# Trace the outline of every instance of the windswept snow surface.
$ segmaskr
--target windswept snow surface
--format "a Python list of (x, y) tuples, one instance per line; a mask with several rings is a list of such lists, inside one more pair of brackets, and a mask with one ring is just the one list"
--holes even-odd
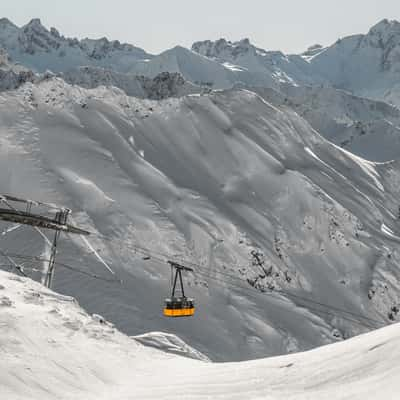
[[(90, 311), (104, 316), (130, 336), (153, 331), (164, 331), (175, 334), (213, 360), (241, 360), (298, 351), (350, 337), (398, 319), (399, 291), (398, 248), (399, 224), (399, 167), (397, 163), (366, 165), (322, 138), (295, 112), (273, 106), (252, 91), (237, 90), (165, 100), (160, 102), (130, 98), (116, 88), (82, 89), (55, 78), (1, 94), (0, 101), (0, 191), (72, 207), (73, 221), (91, 231), (90, 248), (78, 238), (64, 237), (59, 248), (59, 261), (83, 270), (123, 282), (103, 282), (57, 266), (54, 289), (75, 296)], [(195, 262), (195, 273), (185, 276), (188, 294), (196, 298), (197, 311), (194, 319), (167, 320), (161, 313), (163, 298), (169, 296), (170, 271), (166, 259)], [(22, 227), (1, 236), (1, 248), (11, 252), (49, 257), (48, 243), (35, 231)], [(263, 266), (256, 265), (250, 253), (255, 250), (262, 253)], [(393, 238), (381, 231), (382, 222), (393, 232)], [(112, 267), (116, 275), (110, 274), (105, 265)], [(149, 248), (151, 253), (139, 251), (143, 247)], [(34, 267), (42, 271), (43, 262)]]
[(232, 87), (235, 81), (235, 73), (230, 69), (225, 67), (219, 63), (180, 46), (177, 46), (164, 52), (150, 60), (137, 62), (132, 67), (130, 72), (139, 75), (143, 75), (152, 78), (165, 71), (172, 73), (179, 73), (186, 79), (198, 85), (220, 89)]
[(276, 90), (269, 88), (251, 88), (269, 102), (279, 107), (289, 107), (309, 122), (311, 126), (327, 139), (341, 147), (370, 161), (383, 162), (398, 159), (400, 152), (400, 109), (385, 102), (360, 97), (352, 95), (348, 92), (330, 87), (316, 86), (296, 86), (284, 84)]
[(21, 278), (0, 271), (0, 393), (2, 398), (9, 400), (68, 400), (181, 399), (189, 400), (212, 399), (330, 400), (373, 400), (377, 399), (394, 400), (400, 397), (398, 378), (400, 374), (400, 328), (398, 324), (340, 343), (323, 347), (312, 351), (274, 358), (240, 363), (211, 363), (169, 354), (144, 346), (122, 334), (109, 323), (98, 316), (89, 317), (73, 299), (50, 291), (26, 278)]
[(146, 346), (153, 347), (162, 351), (175, 354), (180, 355), (191, 358), (204, 361), (210, 361), (209, 358), (193, 348), (189, 346), (183, 341), (175, 335), (162, 332), (151, 332), (145, 334), (132, 337), (136, 341)]

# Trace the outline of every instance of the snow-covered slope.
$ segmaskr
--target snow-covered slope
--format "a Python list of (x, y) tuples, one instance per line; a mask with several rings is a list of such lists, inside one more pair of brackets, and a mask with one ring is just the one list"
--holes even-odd
[(33, 19), (26, 25), (20, 28), (5, 18), (1, 18), (0, 23), (0, 46), (6, 50), (13, 60), (37, 72), (44, 72), (48, 70), (55, 72), (62, 72), (80, 66), (95, 66), (113, 69), (120, 72), (126, 72), (135, 61), (153, 57), (143, 50), (128, 44), (122, 44), (117, 41), (110, 41), (105, 38), (95, 40), (87, 39), (81, 40), (66, 38), (59, 33), (55, 28), (47, 29), (42, 25), (39, 19)]
[(153, 77), (164, 71), (179, 73), (187, 80), (198, 85), (219, 89), (231, 88), (237, 84), (265, 87), (279, 88), (280, 83), (301, 84), (313, 84), (326, 82), (317, 75), (312, 76), (310, 64), (301, 57), (296, 55), (288, 56), (278, 51), (265, 51), (254, 46), (246, 39), (236, 43), (227, 42), (224, 38), (215, 42), (207, 41), (194, 43), (191, 50), (178, 46), (168, 50), (150, 60), (139, 61), (132, 66), (131, 73)]
[(154, 348), (170, 353), (175, 354), (194, 359), (204, 361), (210, 361), (209, 358), (204, 355), (195, 349), (190, 347), (183, 341), (175, 335), (162, 332), (152, 332), (144, 334), (131, 337), (136, 341), (146, 346)]
[(390, 21), (386, 19), (377, 24), (365, 35), (360, 34), (340, 39), (333, 45), (322, 50), (312, 57), (304, 56), (309, 61), (314, 73), (328, 79), (334, 86), (348, 90), (358, 95), (389, 101), (400, 106), (400, 86), (399, 82), (400, 66), (400, 23), (396, 21)]
[[(0, 96), (0, 144), (1, 191), (71, 206), (74, 211), (73, 219), (100, 235), (92, 237), (93, 244), (122, 280), (124, 285), (94, 280), (60, 268), (56, 272), (55, 289), (76, 296), (89, 311), (100, 313), (131, 336), (154, 330), (177, 333), (188, 343), (214, 360), (239, 360), (302, 350), (348, 337), (399, 318), (398, 270), (399, 206), (398, 163), (376, 164), (365, 161), (330, 144), (290, 109), (278, 109), (253, 92), (237, 90), (165, 100), (160, 102), (130, 98), (118, 89), (101, 88), (88, 90), (68, 85), (60, 79), (49, 79)], [(170, 272), (165, 262), (166, 258), (188, 259), (197, 264), (195, 275), (187, 275), (188, 290), (198, 303), (197, 317), (179, 321), (166, 319), (161, 314), (162, 300), (168, 295)], [(48, 246), (40, 236), (22, 227), (2, 236), (1, 247), (13, 252), (48, 256)], [(106, 270), (80, 242), (63, 239), (59, 260), (86, 271), (107, 274)], [(262, 265), (256, 265), (250, 251), (262, 253)], [(138, 251), (138, 247), (151, 248), (150, 261)]]
[(163, 72), (178, 73), (182, 75), (185, 79), (197, 85), (216, 88), (218, 89), (232, 87), (235, 81), (235, 75), (232, 70), (206, 57), (200, 55), (181, 46), (176, 46), (149, 60), (138, 62), (133, 65), (130, 72), (138, 75), (142, 75), (153, 78)]
[(110, 324), (98, 317), (89, 317), (72, 299), (47, 290), (31, 281), (0, 272), (0, 394), (7, 400), (19, 400), (38, 399), (44, 400), (139, 399), (175, 399), (198, 400), (206, 398), (219, 399), (252, 399), (341, 400), (345, 399), (360, 400), (378, 399), (395, 400), (400, 396), (398, 377), (400, 373), (400, 347), (399, 324), (347, 341), (308, 352), (270, 359), (239, 363), (215, 364), (185, 358), (144, 347), (120, 333)]
[(355, 96), (347, 92), (330, 87), (281, 85), (279, 91), (265, 88), (251, 88), (268, 101), (279, 107), (289, 107), (309, 122), (311, 126), (326, 138), (336, 144), (368, 160), (382, 162), (398, 159), (400, 152), (400, 110), (387, 103)]

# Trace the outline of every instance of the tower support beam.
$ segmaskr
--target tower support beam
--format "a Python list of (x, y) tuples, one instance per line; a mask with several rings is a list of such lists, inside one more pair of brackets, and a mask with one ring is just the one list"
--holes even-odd
[[(54, 277), (55, 269), (55, 263), (57, 252), (57, 246), (61, 231), (56, 229), (54, 236), (51, 249), (51, 252), (49, 260), (47, 272), (45, 278), (44, 285), (49, 288), (51, 288)], [(57, 212), (55, 220), (60, 224), (65, 225), (67, 221), (70, 210), (68, 209), (64, 209)]]

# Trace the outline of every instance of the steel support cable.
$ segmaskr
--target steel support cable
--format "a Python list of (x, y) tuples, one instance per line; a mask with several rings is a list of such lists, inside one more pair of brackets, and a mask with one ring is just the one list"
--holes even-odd
[[(260, 293), (266, 293), (267, 291), (273, 293), (277, 293), (290, 298), (296, 299), (313, 304), (318, 306), (327, 308), (355, 317), (364, 319), (372, 323), (377, 324), (381, 324), (381, 322), (372, 318), (356, 313), (343, 309), (339, 307), (333, 306), (295, 294), (279, 289), (275, 290), (269, 289), (264, 289), (266, 290)], [(216, 274), (222, 275), (234, 280), (248, 284), (248, 281), (241, 278), (237, 276), (229, 274), (223, 271), (215, 271)], [(201, 265), (190, 262), (182, 262), (190, 265), (195, 267), (197, 269), (204, 270), (210, 273), (208, 269)], [(145, 254), (152, 254), (149, 250), (147, 251), (140, 247), (136, 247)], [(152, 258), (156, 260), (162, 262), (166, 261), (152, 255)], [(216, 279), (210, 275), (207, 276), (212, 279)], [(200, 274), (197, 270), (196, 272)], [(167, 255), (164, 256), (167, 257)]]
[[(290, 297), (321, 307), (334, 311), (338, 313), (343, 313), (356, 318), (360, 318), (375, 324), (382, 325), (380, 321), (330, 305), (310, 299), (281, 290), (264, 289), (266, 291), (254, 290), (251, 289), (247, 286), (242, 286), (226, 280), (210, 275), (210, 271), (199, 265), (192, 263), (190, 265), (196, 265), (197, 269), (207, 270), (205, 271), (207, 272), (195, 271), (195, 274), (238, 288), (242, 290), (246, 290), (251, 293), (259, 295), (270, 295), (276, 298), (281, 298), (276, 295)], [(75, 268), (68, 264), (57, 262), (59, 266), (88, 276), (100, 280), (111, 283), (118, 283), (126, 289), (121, 280), (110, 279)], [(34, 260), (43, 262), (47, 262), (48, 260), (39, 257), (14, 254), (10, 253), (2, 253), (7, 256), (17, 258)], [(248, 281), (222, 271), (216, 271), (216, 273), (227, 277), (238, 282), (248, 284)], [(363, 325), (370, 328), (376, 328), (377, 326), (369, 324), (340, 315), (343, 319)], [(156, 256), (152, 255), (150, 251), (146, 251), (146, 255), (151, 255), (151, 258), (163, 264), (167, 261)], [(305, 304), (300, 304), (299, 306), (323, 313), (322, 309), (313, 308)], [(333, 312), (324, 314), (335, 315)]]
[(16, 264), (14, 260), (1, 250), (0, 251), (0, 255), (6, 258), (13, 266), (19, 273), (25, 277), (27, 277), (27, 276), (24, 272), (20, 265)]
[[(121, 280), (116, 279), (112, 279), (106, 278), (96, 274), (91, 273), (61, 262), (55, 262), (55, 264), (66, 269), (91, 277), (95, 279), (101, 280), (107, 282), (117, 283), (121, 283)], [(41, 257), (35, 256), (20, 255), (16, 254), (8, 253), (4, 253), (0, 252), (3, 256), (13, 258), (33, 261), (44, 262), (49, 262), (49, 260)], [(35, 269), (31, 267), (25, 267), (23, 268), (33, 270), (38, 272), (42, 272), (42, 271)]]
[[(284, 296), (296, 299), (322, 307), (369, 321), (380, 324), (380, 322), (371, 318), (320, 302), (281, 290), (274, 290), (268, 289), (268, 293), (266, 291), (256, 291), (261, 294), (280, 294)], [(170, 258), (179, 259), (183, 264), (187, 264), (196, 267), (196, 269), (205, 270), (209, 273), (203, 275), (215, 280), (218, 279), (209, 275), (210, 271), (203, 266), (184, 259), (175, 255), (173, 256), (153, 250), (148, 249), (135, 244), (134, 249), (143, 254), (149, 255), (152, 258), (162, 263), (166, 262)], [(87, 272), (70, 266), (70, 265), (57, 262), (57, 264), (63, 267), (79, 273), (84, 274), (90, 277), (103, 280), (109, 282), (121, 283), (120, 280), (104, 278), (98, 275)], [(248, 283), (248, 281), (222, 271), (216, 271), (216, 273), (234, 280), (240, 282)], [(21, 267), (9, 259), (20, 273), (26, 276)], [(3, 197), (0, 199), (11, 209), (15, 210), (15, 208)], [(112, 239), (101, 234), (93, 234), (107, 241), (112, 241)], [(37, 261), (48, 262), (48, 260), (37, 258), (33, 258)], [(157, 255), (166, 258), (164, 259), (158, 258), (153, 254), (159, 254)], [(232, 286), (233, 286), (232, 282), (223, 281)], [(10, 256), (2, 254), (7, 258)], [(43, 234), (36, 228), (40, 234)], [(17, 258), (16, 254), (13, 258)], [(201, 275), (199, 271), (196, 272)]]
[[(370, 323), (351, 318), (351, 317), (340, 315), (336, 310), (336, 314), (333, 309), (333, 311), (327, 311), (323, 309), (319, 308), (311, 307), (306, 304), (299, 304), (295, 303), (295, 305), (303, 308), (317, 312), (321, 314), (329, 315), (335, 317), (341, 318), (345, 320), (349, 321), (368, 328), (373, 328), (375, 329), (383, 325), (382, 323), (374, 320), (378, 325), (373, 325)], [(256, 295), (261, 296), (263, 295), (273, 297), (279, 300), (285, 299), (285, 297), (281, 297), (278, 295), (282, 293), (272, 291), (268, 292), (263, 292), (256, 290), (252, 290), (247, 287), (236, 284), (219, 278), (211, 277), (212, 280), (217, 282), (224, 283), (230, 286), (250, 293), (254, 296)], [(208, 275), (198, 272), (196, 273), (205, 277), (209, 277)], [(331, 307), (324, 305), (323, 307), (327, 309), (331, 309)]]

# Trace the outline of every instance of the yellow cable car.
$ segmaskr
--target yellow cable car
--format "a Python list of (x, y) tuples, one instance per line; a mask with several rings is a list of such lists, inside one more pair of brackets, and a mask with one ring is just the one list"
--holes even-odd
[[(171, 261), (167, 261), (171, 265), (172, 273), (175, 268), (175, 275), (172, 286), (172, 293), (171, 298), (165, 299), (164, 316), (169, 317), (188, 317), (193, 316), (195, 312), (194, 299), (188, 298), (185, 295), (183, 285), (182, 275), (182, 271), (193, 271), (192, 269), (181, 265)], [(180, 296), (175, 296), (178, 276), (179, 276), (180, 286), (181, 291)]]

